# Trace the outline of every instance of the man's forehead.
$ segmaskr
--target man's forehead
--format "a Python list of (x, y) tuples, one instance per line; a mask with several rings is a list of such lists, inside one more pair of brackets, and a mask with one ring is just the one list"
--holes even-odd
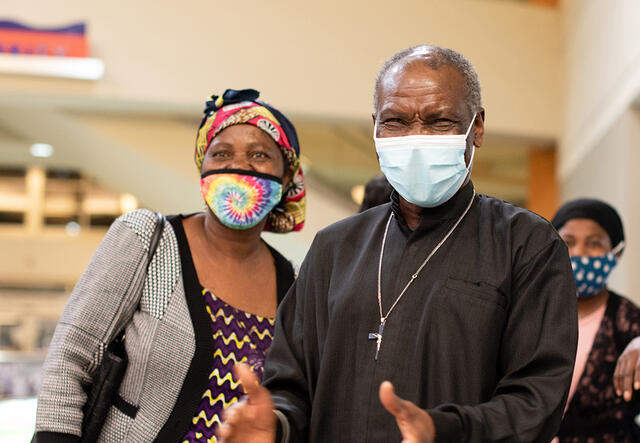
[(441, 83), (449, 84), (453, 83), (462, 85), (462, 77), (455, 67), (446, 65), (429, 67), (431, 55), (423, 54), (410, 57), (402, 61), (397, 63), (388, 70), (384, 76), (381, 83), (382, 89), (388, 91), (405, 87), (418, 87), (422, 85), (435, 85)]
[(379, 104), (383, 105), (385, 101), (398, 99), (403, 97), (422, 96), (430, 96), (435, 99), (437, 95), (442, 99), (448, 98), (456, 103), (460, 100), (465, 101), (466, 89), (464, 81), (457, 69), (451, 66), (441, 66), (436, 69), (429, 66), (424, 56), (410, 58), (407, 62), (397, 64), (388, 71), (380, 83), (379, 96), (380, 100)]

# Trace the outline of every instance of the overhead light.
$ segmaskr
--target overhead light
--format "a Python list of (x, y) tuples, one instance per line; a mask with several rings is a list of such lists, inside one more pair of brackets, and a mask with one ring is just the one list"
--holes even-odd
[(49, 56), (26, 54), (8, 54), (0, 53), (0, 73), (7, 74), (16, 74), (77, 79), (84, 80), (97, 80), (103, 77), (105, 68), (102, 60), (96, 58), (82, 57), (71, 57)]
[(50, 144), (42, 143), (33, 143), (30, 148), (30, 152), (32, 156), (42, 158), (47, 158), (52, 156), (53, 152), (53, 148)]
[(81, 228), (80, 224), (74, 221), (73, 221), (66, 223), (65, 228), (66, 232), (69, 236), (74, 237), (78, 236), (80, 232)]
[(120, 196), (120, 206), (122, 213), (130, 212), (138, 208), (138, 204), (137, 200), (134, 195), (128, 194), (124, 194)]

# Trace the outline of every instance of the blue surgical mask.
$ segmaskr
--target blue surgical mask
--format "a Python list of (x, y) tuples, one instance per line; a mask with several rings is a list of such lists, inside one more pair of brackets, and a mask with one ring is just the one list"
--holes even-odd
[(625, 246), (623, 241), (613, 250), (605, 255), (597, 256), (575, 256), (571, 257), (571, 262), (576, 286), (577, 296), (580, 299), (586, 299), (596, 294), (605, 287), (608, 277), (610, 273), (617, 263), (617, 253)]
[(471, 170), (475, 148), (473, 146), (469, 168), (465, 162), (466, 140), (475, 120), (475, 113), (465, 134), (455, 135), (416, 135), (397, 137), (376, 138), (374, 129), (374, 139), (381, 170), (395, 190), (407, 201), (416, 205), (430, 208), (438, 206), (449, 200), (460, 188)]

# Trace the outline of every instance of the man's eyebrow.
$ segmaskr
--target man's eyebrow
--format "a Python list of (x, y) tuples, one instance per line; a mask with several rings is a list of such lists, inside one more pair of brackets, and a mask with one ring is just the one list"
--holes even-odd
[(456, 110), (451, 108), (452, 107), (444, 106), (438, 109), (432, 110), (425, 114), (421, 114), (424, 119), (429, 120), (433, 120), (445, 117), (449, 119), (457, 120), (461, 120), (462, 118)]
[(410, 114), (397, 107), (391, 106), (387, 106), (389, 107), (384, 107), (380, 112), (380, 117), (386, 117), (393, 116), (406, 117)]

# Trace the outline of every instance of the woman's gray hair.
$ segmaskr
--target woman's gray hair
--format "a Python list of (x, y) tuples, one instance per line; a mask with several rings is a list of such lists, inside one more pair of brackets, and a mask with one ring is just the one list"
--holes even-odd
[(398, 52), (385, 62), (377, 74), (374, 92), (374, 115), (377, 115), (379, 91), (382, 81), (387, 73), (392, 67), (410, 57), (416, 55), (428, 53), (429, 57), (425, 57), (423, 61), (431, 69), (437, 70), (443, 66), (450, 66), (455, 68), (462, 76), (465, 81), (467, 89), (467, 102), (471, 112), (475, 112), (482, 106), (480, 85), (477, 73), (470, 61), (463, 55), (451, 49), (428, 45), (417, 45)]

